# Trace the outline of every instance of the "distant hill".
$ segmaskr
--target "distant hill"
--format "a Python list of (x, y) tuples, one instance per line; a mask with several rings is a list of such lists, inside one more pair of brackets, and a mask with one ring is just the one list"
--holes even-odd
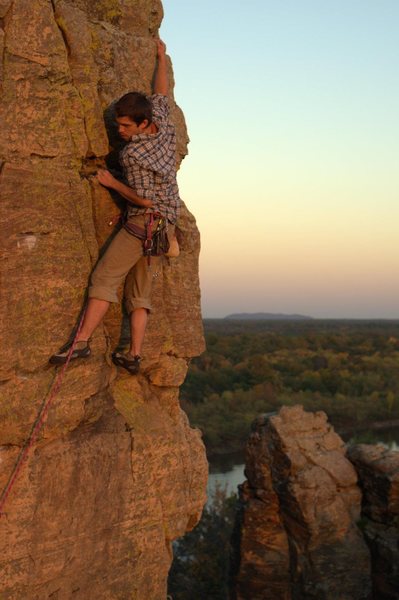
[(313, 320), (313, 317), (296, 314), (290, 314), (292, 315), (284, 314), (280, 314), (266, 313), (262, 312), (260, 313), (237, 313), (226, 316), (224, 319), (247, 320)]

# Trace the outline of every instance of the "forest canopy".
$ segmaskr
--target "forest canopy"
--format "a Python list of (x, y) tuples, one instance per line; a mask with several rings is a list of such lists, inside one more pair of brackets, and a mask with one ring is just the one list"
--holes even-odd
[(209, 454), (236, 450), (244, 446), (252, 422), (257, 415), (278, 410), (281, 405), (302, 404), (306, 410), (324, 410), (338, 431), (366, 426), (372, 422), (399, 419), (399, 321), (337, 321), (333, 320), (291, 321), (244, 321), (221, 319), (206, 319), (204, 323), (207, 346), (206, 352), (192, 362), (181, 393), (182, 405), (188, 414), (192, 425), (197, 426), (203, 431), (205, 443)]

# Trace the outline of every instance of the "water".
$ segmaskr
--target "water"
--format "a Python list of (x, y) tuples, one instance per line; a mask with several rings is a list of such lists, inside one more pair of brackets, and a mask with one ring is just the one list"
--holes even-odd
[(218, 487), (222, 490), (226, 490), (226, 495), (229, 496), (233, 493), (237, 493), (237, 486), (242, 483), (243, 483), (246, 478), (244, 472), (245, 464), (241, 463), (232, 466), (232, 468), (227, 472), (219, 472), (214, 473), (210, 472), (208, 480), (207, 492), (208, 498), (208, 503), (212, 503), (212, 495)]
[(348, 436), (342, 436), (344, 440), (350, 444), (361, 444), (359, 443), (374, 444), (381, 443), (391, 450), (395, 451), (399, 451), (399, 427), (394, 427), (381, 430), (369, 430), (360, 432), (356, 432)]
[[(212, 503), (212, 495), (218, 487), (226, 491), (227, 496), (237, 492), (237, 486), (242, 483), (246, 478), (244, 474), (244, 453), (241, 452), (232, 454), (212, 457), (210, 460), (210, 470), (207, 489), (208, 499), (208, 504)], [(345, 440), (352, 444), (361, 443), (375, 444), (382, 443), (388, 448), (395, 451), (399, 451), (399, 428), (395, 427), (390, 429), (374, 431), (369, 431), (359, 432), (351, 436), (343, 436)]]
[(219, 488), (226, 491), (227, 496), (237, 492), (237, 486), (242, 483), (246, 478), (244, 474), (244, 452), (236, 452), (231, 454), (214, 456), (210, 459), (208, 485), (207, 488), (208, 500), (208, 504), (212, 502), (212, 496), (216, 489)]

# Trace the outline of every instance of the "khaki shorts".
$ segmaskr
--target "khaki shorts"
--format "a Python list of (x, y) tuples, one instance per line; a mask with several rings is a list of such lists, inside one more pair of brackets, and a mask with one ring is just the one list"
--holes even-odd
[[(91, 284), (88, 291), (89, 298), (96, 298), (115, 303), (119, 302), (117, 291), (126, 278), (124, 293), (126, 308), (129, 314), (137, 308), (145, 308), (151, 311), (151, 292), (153, 272), (158, 266), (159, 257), (151, 257), (151, 268), (148, 267), (147, 258), (143, 256), (142, 241), (130, 234), (123, 227), (117, 234), (98, 263), (91, 277)], [(128, 219), (134, 224), (144, 227), (146, 216), (140, 215)]]

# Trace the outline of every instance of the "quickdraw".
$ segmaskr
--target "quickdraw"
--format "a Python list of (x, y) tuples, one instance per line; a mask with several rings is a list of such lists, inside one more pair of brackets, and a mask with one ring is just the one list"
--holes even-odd
[(143, 243), (143, 254), (147, 257), (147, 261), (148, 267), (150, 267), (151, 261), (151, 256), (153, 249), (153, 231), (154, 217), (154, 213), (151, 213), (149, 218), (146, 224), (146, 237)]

